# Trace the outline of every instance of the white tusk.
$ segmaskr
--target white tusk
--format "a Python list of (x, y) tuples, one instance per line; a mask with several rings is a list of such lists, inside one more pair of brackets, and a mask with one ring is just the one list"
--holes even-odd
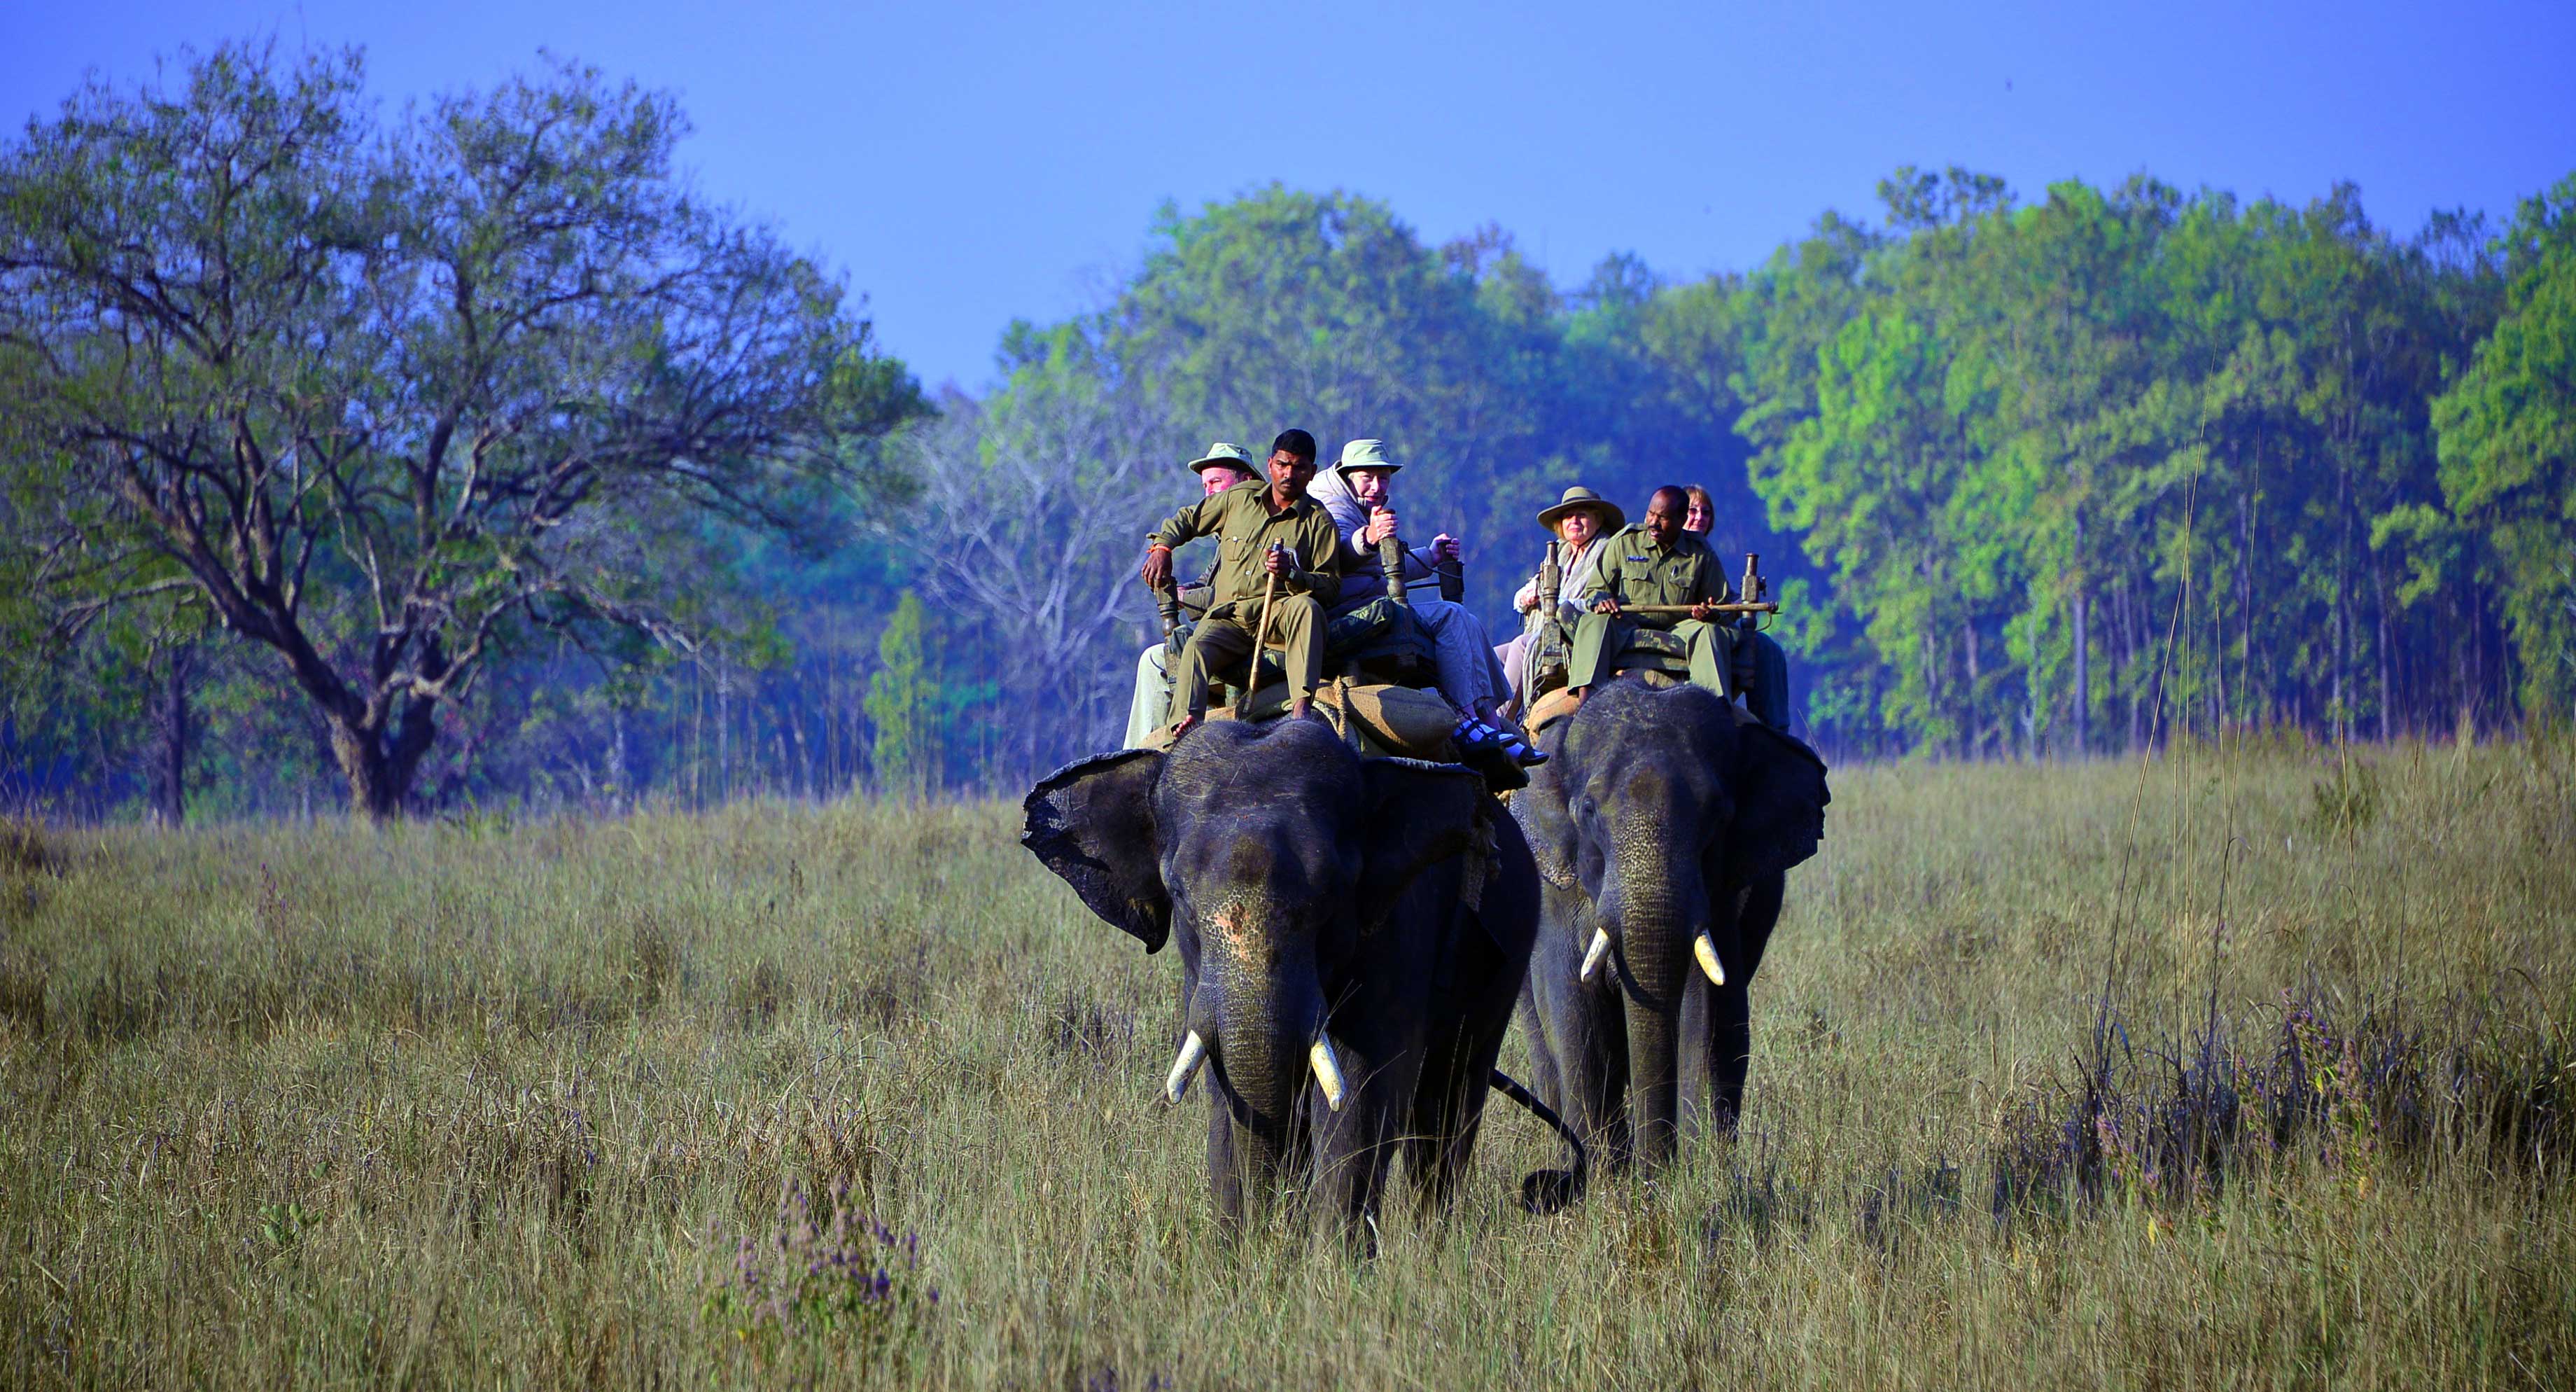
[(1328, 1037), (1320, 1035), (1310, 1049), (1309, 1056), (1311, 1066), (1331, 1111), (1337, 1113), (1342, 1110), (1345, 1096), (1345, 1084), (1337, 1058)]
[(1596, 929), (1596, 933), (1581, 964), (1579, 980), (1587, 982), (1591, 980), (1609, 951), (1611, 944), (1605, 930)]
[(1699, 965), (1714, 985), (1722, 986), (1726, 984), (1725, 974), (1710, 934), (1702, 931), (1694, 941), (1694, 954)]
[(1178, 1057), (1167, 1078), (1166, 1091), (1169, 1100), (1176, 1104), (1181, 1101), (1192, 1078), (1206, 1058), (1207, 1048), (1205, 1042), (1199, 1033), (1193, 1029), (1187, 1036)]

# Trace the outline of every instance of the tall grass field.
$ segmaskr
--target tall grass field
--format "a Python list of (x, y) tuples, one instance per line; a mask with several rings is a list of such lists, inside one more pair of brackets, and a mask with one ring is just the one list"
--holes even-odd
[(0, 1386), (928, 1386), (1037, 1388), (2571, 1387), (2576, 1362), (2576, 743), (2537, 738), (2480, 747), (2177, 746), (2153, 762), (1838, 768), (1823, 853), (1791, 874), (1790, 905), (1755, 985), (1755, 1054), (1745, 1127), (1652, 1182), (1610, 1174), (1563, 1214), (1522, 1212), (1518, 1176), (1562, 1161), (1546, 1130), (1498, 1098), (1466, 1197), (1442, 1219), (1391, 1203), (1373, 1261), (1285, 1221), (1225, 1243), (1205, 1192), (1203, 1103), (1163, 1103), (1179, 965), (1101, 924), (1016, 844), (1016, 806), (764, 805), (605, 820), (87, 832), (14, 827), (0, 846)]

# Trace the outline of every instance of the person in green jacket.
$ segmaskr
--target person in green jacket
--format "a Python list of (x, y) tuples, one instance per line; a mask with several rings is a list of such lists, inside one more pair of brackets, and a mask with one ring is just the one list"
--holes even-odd
[[(1714, 623), (1714, 606), (1728, 601), (1721, 563), (1705, 544), (1682, 531), (1689, 501), (1684, 489), (1669, 485), (1656, 489), (1642, 520), (1606, 540), (1593, 587), (1579, 602), (1584, 611), (1576, 627), (1568, 683), (1580, 700), (1592, 686), (1614, 674), (1618, 658), (1642, 628), (1667, 632), (1686, 644), (1691, 681), (1723, 696), (1730, 694), (1726, 681), (1732, 649), (1730, 632)], [(1635, 606), (1685, 606), (1692, 606), (1687, 614), (1631, 612)]]
[(1212, 673), (1256, 654), (1255, 626), (1264, 623), (1265, 590), (1275, 590), (1269, 608), (1267, 639), (1282, 647), (1293, 717), (1307, 716), (1320, 676), (1326, 610), (1341, 590), (1337, 536), (1329, 513), (1305, 493), (1314, 476), (1316, 448), (1310, 433), (1293, 428), (1278, 435), (1266, 464), (1267, 479), (1239, 484), (1182, 509), (1150, 534), (1142, 578), (1156, 591), (1170, 583), (1172, 549), (1197, 537), (1215, 535), (1220, 541), (1209, 610), (1194, 628), (1182, 656), (1175, 694), (1181, 714), (1174, 731), (1182, 735), (1204, 719)]

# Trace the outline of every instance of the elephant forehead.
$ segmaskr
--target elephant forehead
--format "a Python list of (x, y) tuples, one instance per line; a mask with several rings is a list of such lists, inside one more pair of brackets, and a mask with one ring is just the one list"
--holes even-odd
[(1697, 765), (1688, 752), (1679, 750), (1650, 757), (1634, 757), (1604, 764), (1588, 789), (1597, 802), (1618, 817), (1666, 819), (1688, 813), (1703, 801), (1713, 781), (1704, 765)]
[(1332, 892), (1340, 880), (1339, 830), (1315, 819), (1284, 814), (1278, 807), (1265, 807), (1185, 828), (1173, 842), (1169, 878), (1189, 892), (1210, 902), (1239, 894), (1292, 900)]
[(1261, 945), (1267, 935), (1265, 929), (1268, 917), (1264, 910), (1266, 906), (1246, 897), (1232, 897), (1220, 904), (1205, 918), (1204, 933), (1210, 944), (1230, 953), (1246, 953)]

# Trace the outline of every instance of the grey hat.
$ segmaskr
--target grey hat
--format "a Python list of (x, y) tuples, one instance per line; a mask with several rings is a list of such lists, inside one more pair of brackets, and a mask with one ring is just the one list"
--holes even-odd
[(1558, 504), (1541, 511), (1537, 516), (1540, 526), (1553, 532), (1562, 517), (1579, 508), (1590, 508), (1604, 515), (1605, 523), (1601, 530), (1605, 533), (1616, 531), (1627, 524), (1622, 510), (1587, 487), (1577, 485), (1565, 489)]
[(1209, 467), (1220, 465), (1237, 468), (1258, 477), (1263, 473), (1261, 467), (1241, 445), (1225, 442), (1217, 442), (1210, 445), (1206, 454), (1188, 463), (1187, 467), (1194, 472), (1202, 472)]
[(1346, 443), (1334, 468), (1344, 472), (1356, 469), (1369, 469), (1391, 474), (1403, 467), (1386, 458), (1381, 439), (1353, 439)]

